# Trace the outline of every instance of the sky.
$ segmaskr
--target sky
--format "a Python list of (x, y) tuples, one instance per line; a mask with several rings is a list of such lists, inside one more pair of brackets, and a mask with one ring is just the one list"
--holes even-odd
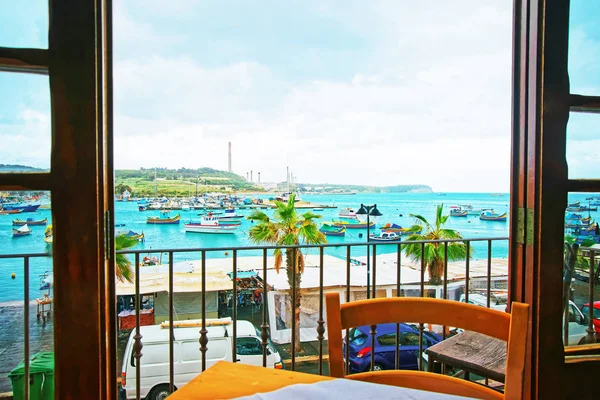
[[(425, 184), (440, 192), (508, 192), (510, 175), (511, 66), (512, 2), (508, 0), (376, 0), (274, 0), (252, 1), (114, 0), (115, 169), (146, 167), (188, 168), (205, 167), (227, 170), (227, 142), (233, 143), (233, 171), (243, 176), (251, 170), (265, 182), (284, 182), (288, 166), (299, 182), (374, 185)], [(0, 73), (0, 142), (0, 163), (17, 163), (45, 168), (49, 166), (50, 140), (48, 77)], [(572, 0), (569, 65), (572, 93), (600, 95), (600, 1)], [(0, 0), (0, 46), (47, 47), (47, 1), (32, 0), (25, 5)], [(567, 158), (571, 177), (600, 177), (600, 116), (572, 114), (569, 124)]]

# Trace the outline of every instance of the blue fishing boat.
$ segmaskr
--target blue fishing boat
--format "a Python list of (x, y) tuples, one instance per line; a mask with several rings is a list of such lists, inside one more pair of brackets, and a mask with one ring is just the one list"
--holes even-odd
[(26, 205), (18, 204), (9, 204), (5, 203), (3, 204), (2, 205), (2, 210), (7, 211), (33, 212), (36, 212), (37, 210), (41, 205), (42, 204), (24, 204)]
[(493, 221), (506, 221), (507, 219), (507, 214), (506, 212), (502, 214), (496, 213), (492, 208), (491, 210), (487, 210), (483, 211), (480, 215), (480, 220)]

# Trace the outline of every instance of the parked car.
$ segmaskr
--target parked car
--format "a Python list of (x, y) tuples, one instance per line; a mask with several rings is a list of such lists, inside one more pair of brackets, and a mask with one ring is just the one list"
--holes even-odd
[[(349, 342), (348, 359), (350, 373), (366, 372), (370, 370), (371, 362), (372, 343), (370, 331), (370, 326), (354, 327), (349, 332)], [(374, 356), (375, 354), (374, 370), (395, 369), (396, 328), (397, 324), (393, 323), (381, 324), (376, 327)], [(399, 369), (418, 370), (419, 344), (419, 328), (402, 322), (399, 327)], [(423, 331), (423, 350), (441, 341), (442, 337), (430, 331)], [(345, 345), (347, 340), (343, 341), (343, 354), (346, 354)]]
[[(169, 396), (169, 365), (170, 361), (169, 342), (169, 329), (156, 325), (140, 327), (143, 346), (140, 362), (140, 397), (149, 400), (160, 400)], [(236, 361), (251, 365), (262, 366), (262, 349), (260, 331), (249, 321), (237, 320), (237, 329), (236, 354), (232, 355), (233, 322), (224, 319), (215, 321), (220, 325), (207, 326), (209, 340), (206, 353), (206, 368), (221, 360), (232, 361), (235, 355)], [(179, 327), (174, 330), (173, 355), (174, 367), (174, 385), (178, 389), (202, 372), (202, 358), (199, 346), (199, 327), (193, 325), (193, 321), (182, 321), (190, 327)], [(136, 360), (134, 356), (134, 336), (137, 330), (133, 329), (130, 335), (123, 359), (121, 383), (118, 397), (123, 400), (136, 398)], [(284, 365), (279, 354), (270, 340), (267, 347), (267, 366), (276, 369), (283, 369)]]
[[(595, 301), (593, 304), (593, 322), (596, 334), (600, 334), (600, 301)], [(582, 307), (581, 311), (586, 318), (589, 316), (589, 303), (587, 303)]]

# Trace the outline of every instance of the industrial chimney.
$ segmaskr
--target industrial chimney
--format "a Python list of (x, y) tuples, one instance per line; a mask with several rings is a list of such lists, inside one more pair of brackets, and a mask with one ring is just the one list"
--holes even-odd
[(253, 182), (253, 172), (251, 169), (250, 174), (250, 182)]
[(232, 146), (230, 141), (228, 144), (228, 172), (232, 172)]
[(258, 172), (258, 183), (260, 183), (260, 174), (262, 173)]

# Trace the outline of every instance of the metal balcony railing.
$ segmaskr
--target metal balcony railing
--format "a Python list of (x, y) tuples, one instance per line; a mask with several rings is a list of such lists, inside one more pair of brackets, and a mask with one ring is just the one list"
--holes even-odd
[[(22, 254), (14, 254), (6, 255), (0, 254), (0, 260), (13, 259), (23, 259), (23, 275), (24, 279), (23, 284), (23, 299), (24, 303), (23, 330), (24, 360), (24, 382), (30, 382), (30, 328), (29, 324), (30, 320), (30, 261), (33, 259), (50, 257), (50, 254), (46, 253), (26, 253)], [(24, 384), (24, 399), (29, 399), (29, 393), (30, 389), (28, 384)]]
[[(327, 250), (340, 247), (345, 248), (345, 268), (346, 272), (345, 301), (351, 301), (351, 277), (356, 260), (352, 258), (352, 249), (362, 248), (362, 254), (368, 245), (371, 249), (371, 256), (366, 260), (371, 273), (366, 275), (370, 283), (364, 282), (364, 286), (370, 288), (367, 297), (375, 298), (378, 294), (377, 272), (378, 268), (378, 257), (377, 248), (386, 247), (395, 248), (396, 280), (394, 287), (396, 296), (402, 296), (402, 268), (402, 246), (410, 243), (421, 245), (421, 252), (427, 243), (439, 243), (444, 249), (444, 269), (442, 283), (437, 289), (441, 291), (441, 298), (448, 298), (448, 284), (452, 283), (448, 277), (448, 244), (455, 242), (465, 243), (468, 255), (475, 241), (478, 247), (487, 251), (487, 257), (476, 261), (467, 258), (459, 262), (464, 271), (464, 295), (464, 301), (469, 302), (469, 294), (475, 288), (471, 287), (473, 264), (477, 262), (479, 290), (485, 294), (485, 306), (490, 307), (492, 299), (492, 251), (494, 242), (508, 242), (508, 237), (453, 240), (419, 241), (404, 241), (377, 243), (370, 242), (334, 244), (284, 246), (252, 246), (232, 248), (222, 247), (210, 248), (162, 249), (123, 250), (117, 253), (134, 256), (135, 319), (133, 355), (136, 371), (135, 383), (137, 398), (140, 399), (140, 361), (143, 356), (143, 338), (140, 329), (140, 295), (145, 294), (140, 292), (140, 257), (144, 254), (166, 254), (168, 259), (168, 292), (173, 294), (174, 258), (183, 254), (193, 254), (200, 257), (201, 290), (201, 320), (198, 343), (201, 354), (202, 372), (206, 367), (206, 353), (210, 346), (206, 321), (207, 308), (206, 291), (207, 256), (213, 253), (231, 252), (231, 291), (233, 295), (232, 310), (233, 325), (232, 346), (233, 361), (236, 362), (238, 306), (236, 299), (238, 294), (237, 279), (239, 270), (238, 263), (241, 253), (251, 252), (258, 253), (262, 259), (262, 270), (258, 270), (262, 276), (262, 322), (260, 326), (262, 351), (262, 366), (266, 367), (270, 327), (268, 307), (269, 275), (275, 273), (268, 268), (268, 252), (277, 249), (293, 251), (293, 260), (297, 251), (312, 251), (318, 254), (319, 281), (318, 294), (318, 317), (316, 330), (318, 345), (318, 374), (323, 374), (324, 357), (323, 346), (325, 341), (324, 296), (324, 278), (328, 268), (323, 258)], [(168, 314), (169, 342), (169, 392), (175, 391), (174, 328), (174, 314), (173, 295), (169, 295)], [(296, 321), (293, 315), (296, 310), (294, 308), (291, 319), (291, 336), (290, 357), (287, 361), (292, 370), (296, 370)], [(420, 279), (414, 286), (420, 297), (426, 296), (426, 289), (432, 289), (425, 281), (426, 266), (424, 260), (420, 260)], [(296, 272), (293, 267), (289, 293), (292, 305), (296, 305)], [(419, 347), (418, 368), (423, 370), (422, 356), (423, 352), (423, 324), (419, 324)], [(399, 324), (396, 324), (396, 342), (395, 367), (399, 369)], [(371, 369), (374, 364), (374, 351), (371, 351)], [(441, 336), (446, 339), (446, 327), (443, 327)], [(346, 346), (346, 359), (348, 359), (348, 346)], [(285, 259), (281, 268), (285, 269)], [(372, 331), (371, 341), (375, 337)], [(130, 362), (124, 358), (123, 362)]]

